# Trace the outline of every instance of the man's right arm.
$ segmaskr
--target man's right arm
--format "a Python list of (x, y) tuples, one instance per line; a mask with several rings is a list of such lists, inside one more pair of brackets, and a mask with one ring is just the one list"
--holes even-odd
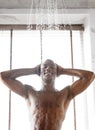
[(21, 69), (16, 69), (8, 71), (1, 72), (0, 75), (1, 79), (3, 82), (9, 89), (23, 97), (26, 97), (27, 93), (25, 85), (24, 85), (18, 80), (16, 78), (23, 76), (35, 74), (40, 75), (40, 65), (37, 66), (33, 68)]

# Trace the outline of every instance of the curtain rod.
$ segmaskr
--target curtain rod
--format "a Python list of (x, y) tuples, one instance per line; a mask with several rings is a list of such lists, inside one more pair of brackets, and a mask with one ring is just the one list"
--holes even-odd
[(67, 24), (35, 24), (25, 25), (27, 24), (23, 25), (19, 24), (15, 25), (11, 24), (7, 25), (1, 25), (0, 23), (0, 30), (41, 30), (39, 29), (46, 30), (71, 30), (69, 29), (74, 30), (80, 30), (84, 31), (84, 25), (82, 24), (69, 24), (71, 25)]

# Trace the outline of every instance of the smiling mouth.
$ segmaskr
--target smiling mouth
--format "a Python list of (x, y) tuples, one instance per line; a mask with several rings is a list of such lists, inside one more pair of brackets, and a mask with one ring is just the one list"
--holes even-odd
[(44, 72), (44, 75), (47, 76), (52, 76), (53, 73), (49, 72)]

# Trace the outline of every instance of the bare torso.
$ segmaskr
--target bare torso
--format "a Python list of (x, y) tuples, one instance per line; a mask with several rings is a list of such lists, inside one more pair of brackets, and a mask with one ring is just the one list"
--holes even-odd
[(61, 129), (62, 121), (64, 120), (66, 111), (69, 103), (71, 101), (67, 99), (68, 97), (67, 98), (68, 92), (68, 88), (65, 88), (62, 93), (57, 91), (42, 91), (34, 92), (34, 94), (30, 92), (29, 93), (28, 100), (27, 98), (30, 114), (31, 128), (32, 126), (31, 130), (59, 130)]
[[(73, 98), (84, 91), (91, 83), (94, 79), (95, 78), (95, 74), (93, 72), (85, 70), (75, 69), (70, 69), (68, 68), (66, 69), (56, 64), (51, 60), (47, 60), (43, 63), (42, 67), (41, 65), (37, 65), (36, 67), (28, 69), (17, 69), (9, 71), (2, 72), (0, 73), (0, 77), (6, 86), (14, 92), (25, 98), (26, 98), (27, 103), (28, 105), (31, 124), (31, 130), (59, 130), (61, 129), (62, 121), (64, 120), (67, 109), (70, 102)], [(30, 75), (32, 74), (36, 74), (41, 77), (42, 81), (42, 86), (44, 88), (40, 91), (35, 91), (31, 86), (27, 85), (22, 85), (24, 84), (15, 78), (17, 78), (21, 76)], [(79, 79), (74, 82), (70, 87), (67, 87), (63, 89), (60, 91), (56, 91), (54, 86), (55, 80), (55, 78), (61, 75), (65, 75), (63, 74), (71, 76), (75, 76), (79, 78)]]

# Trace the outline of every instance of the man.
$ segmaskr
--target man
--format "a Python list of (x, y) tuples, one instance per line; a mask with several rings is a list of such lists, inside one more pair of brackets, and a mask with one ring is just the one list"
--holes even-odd
[[(1, 78), (5, 85), (10, 89), (13, 91), (26, 99), (30, 111), (31, 121), (31, 126), (32, 126), (31, 130), (59, 130), (61, 129), (62, 121), (64, 120), (67, 109), (71, 100), (76, 96), (85, 90), (91, 83), (94, 79), (95, 76), (94, 73), (89, 71), (76, 69), (66, 69), (56, 64), (51, 60), (46, 60), (41, 67), (41, 65), (39, 65), (33, 68), (27, 69), (18, 69), (2, 72), (1, 73)], [(42, 78), (42, 88), (40, 91), (36, 91), (32, 86), (22, 84), (21, 82), (16, 79), (17, 78), (21, 76), (29, 75), (33, 75), (31, 74), (36, 74)], [(67, 75), (79, 77), (77, 81), (76, 81), (70, 86), (66, 87), (59, 91), (55, 89), (54, 85), (56, 76), (57, 77), (61, 75)]]

